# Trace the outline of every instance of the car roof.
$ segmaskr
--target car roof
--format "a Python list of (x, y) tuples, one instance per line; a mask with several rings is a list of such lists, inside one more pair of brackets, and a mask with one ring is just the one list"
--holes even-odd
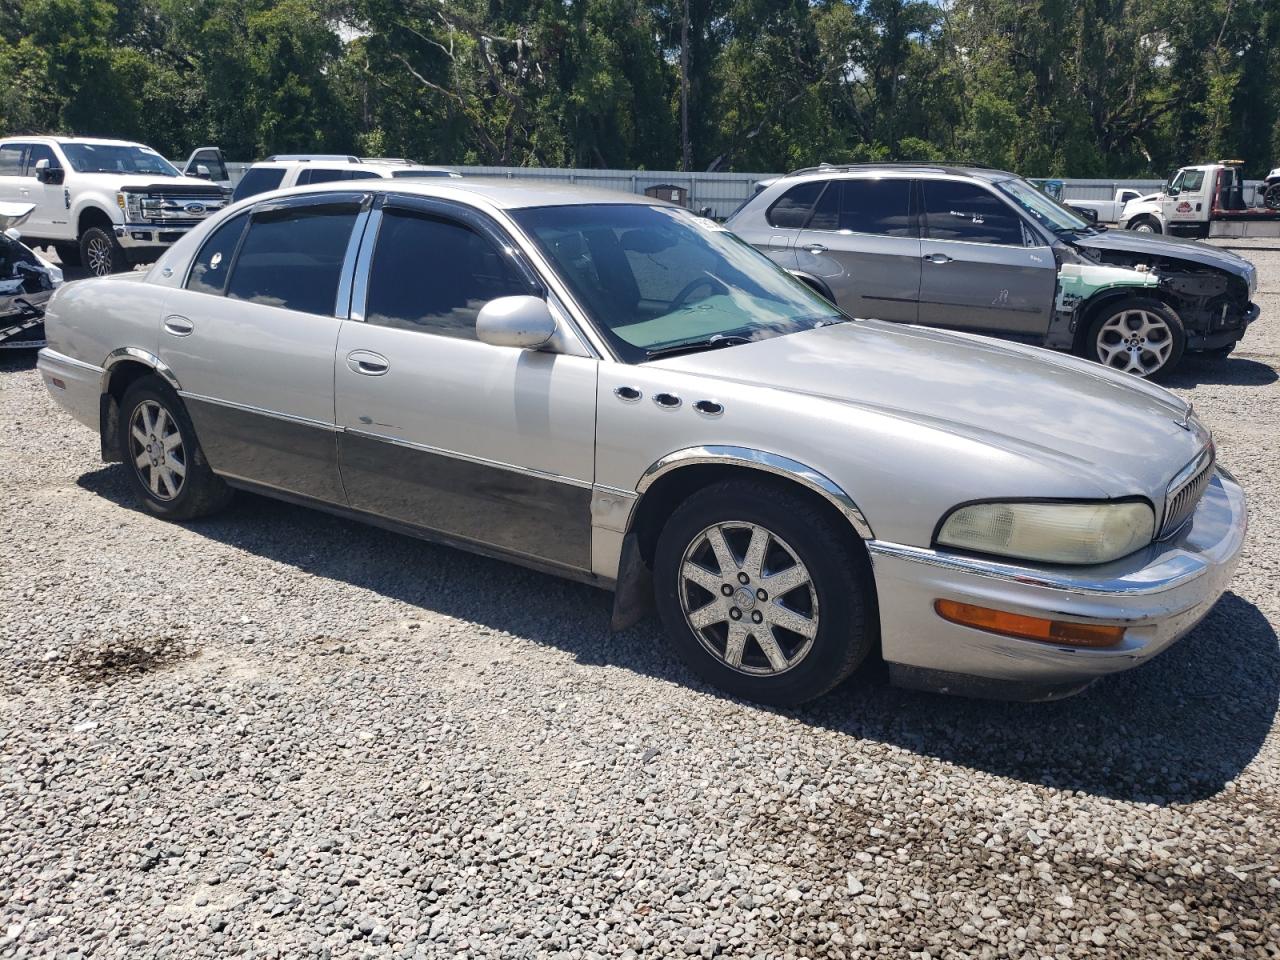
[(48, 135), (12, 135), (3, 138), (3, 142), (44, 143), (101, 145), (106, 146), (147, 146), (138, 142), (104, 138), (88, 137), (79, 137)]
[(362, 190), (379, 189), (400, 194), (459, 200), (478, 200), (498, 209), (509, 210), (549, 206), (596, 204), (627, 204), (670, 207), (677, 206), (666, 201), (641, 195), (572, 184), (513, 178), (485, 177), (441, 178), (400, 178), (387, 185), (375, 187), (368, 181), (361, 182), (345, 181), (291, 188), (257, 195), (244, 200), (246, 206), (271, 198), (324, 192), (350, 193)]
[(335, 157), (310, 159), (290, 158), (254, 162), (249, 169), (288, 169), (296, 167), (305, 167), (311, 169), (351, 169), (356, 168), (376, 171), (387, 178), (396, 174), (404, 176), (406, 172), (423, 171), (440, 172), (459, 175), (449, 167), (411, 163), (389, 160), (365, 160)]
[(1016, 174), (1002, 170), (973, 165), (943, 162), (909, 161), (894, 162), (837, 164), (827, 164), (796, 170), (774, 181), (804, 178), (816, 178), (846, 174), (859, 174), (873, 176), (915, 176), (925, 173), (980, 179), (992, 182), (1016, 178)]

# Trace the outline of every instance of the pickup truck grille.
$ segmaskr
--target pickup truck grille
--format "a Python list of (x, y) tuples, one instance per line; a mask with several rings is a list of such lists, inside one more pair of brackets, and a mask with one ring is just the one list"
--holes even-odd
[(1166, 511), (1158, 539), (1168, 539), (1178, 532), (1187, 522), (1212, 478), (1215, 464), (1215, 452), (1213, 446), (1209, 446), (1171, 482), (1166, 499)]
[(143, 195), (139, 201), (139, 212), (142, 222), (160, 225), (189, 225), (198, 223), (208, 216), (221, 210), (226, 204), (226, 199), (220, 191), (199, 195), (183, 194), (177, 195), (155, 192)]

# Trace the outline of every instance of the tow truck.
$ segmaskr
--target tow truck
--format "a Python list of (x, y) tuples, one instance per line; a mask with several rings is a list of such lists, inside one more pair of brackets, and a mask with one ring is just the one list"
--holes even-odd
[(1198, 239), (1222, 237), (1280, 237), (1280, 210), (1270, 209), (1260, 200), (1252, 206), (1245, 203), (1242, 161), (1226, 160), (1213, 164), (1186, 166), (1179, 169), (1153, 198), (1129, 201), (1117, 222), (1122, 229)]

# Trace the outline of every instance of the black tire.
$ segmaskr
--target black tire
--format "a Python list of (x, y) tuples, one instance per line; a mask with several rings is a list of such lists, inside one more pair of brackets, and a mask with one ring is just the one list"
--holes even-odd
[(124, 250), (118, 242), (111, 230), (95, 226), (89, 228), (81, 235), (79, 243), (81, 262), (91, 276), (104, 276), (129, 270), (131, 265)]
[[(697, 675), (730, 694), (761, 703), (791, 706), (811, 700), (836, 687), (869, 655), (879, 631), (873, 579), (868, 556), (855, 542), (838, 535), (829, 515), (779, 481), (742, 479), (716, 483), (690, 496), (671, 516), (660, 533), (655, 556), (655, 599), (670, 645)], [(712, 550), (704, 535), (718, 524), (753, 524), (768, 531), (771, 556), (784, 559), (781, 568), (768, 561), (760, 569), (786, 573), (789, 559), (802, 563), (809, 577), (804, 584), (773, 597), (757, 594), (758, 599), (739, 599), (740, 593), (763, 589), (759, 584), (726, 576), (723, 567), (714, 573), (698, 560), (697, 545)], [(772, 673), (765, 649), (751, 632), (738, 659), (743, 668), (735, 669), (726, 660), (730, 623), (727, 618), (696, 632), (684, 613), (687, 605), (696, 613), (703, 604), (739, 610), (738, 629), (754, 630), (746, 615), (775, 617), (777, 608), (788, 614), (799, 608), (807, 618), (816, 617), (816, 632), (806, 650), (804, 637), (780, 627), (768, 633), (778, 641), (777, 651), (795, 657), (791, 665)], [(722, 597), (686, 581), (682, 573), (687, 554), (709, 577), (722, 579), (739, 591)], [(750, 530), (730, 530), (724, 541), (738, 558), (747, 552), (732, 542), (740, 535), (750, 543)]]
[[(1156, 234), (1163, 233), (1159, 220), (1154, 217), (1147, 215), (1134, 218), (1129, 224), (1127, 228), (1131, 231), (1148, 232)], [(1142, 230), (1143, 226), (1150, 229)]]
[[(1118, 370), (1145, 378), (1156, 379), (1166, 376), (1176, 369), (1183, 355), (1186, 344), (1185, 330), (1179, 316), (1163, 302), (1149, 297), (1135, 296), (1109, 302), (1095, 311), (1085, 333), (1080, 352), (1086, 358)], [(1105, 349), (1099, 338), (1107, 326), (1120, 315), (1141, 311), (1158, 316), (1167, 328), (1167, 335), (1171, 345), (1162, 362), (1140, 372), (1120, 364), (1132, 362), (1113, 352), (1110, 356), (1104, 355)], [(1136, 363), (1148, 364), (1148, 358), (1157, 356), (1165, 339), (1151, 336), (1130, 351), (1126, 348), (1127, 355), (1136, 357)], [(1108, 335), (1108, 343), (1115, 351), (1121, 347), (1121, 341)]]
[(79, 245), (75, 243), (59, 243), (54, 245), (54, 249), (62, 265), (68, 267), (79, 267), (82, 263), (81, 253)]
[[(230, 501), (233, 491), (225, 482), (211, 471), (197, 440), (194, 428), (184, 405), (170, 386), (158, 376), (143, 376), (129, 386), (120, 402), (119, 451), (132, 487), (143, 509), (158, 517), (179, 522), (209, 515), (223, 508)], [(152, 441), (163, 440), (166, 432), (162, 429), (146, 438), (146, 444), (132, 432), (136, 417), (145, 405), (153, 423), (160, 419), (154, 412), (156, 407), (162, 409), (180, 437), (177, 449), (167, 449), (167, 445), (151, 446)], [(178, 479), (176, 491), (163, 476), (165, 462), (169, 462), (168, 474), (176, 476), (180, 465), (184, 472)], [(138, 459), (154, 452), (150, 465), (139, 466)], [(151, 477), (158, 477), (155, 487), (150, 482)]]
[(1264, 204), (1269, 209), (1276, 210), (1280, 210), (1280, 181), (1276, 181), (1266, 186), (1264, 193)]

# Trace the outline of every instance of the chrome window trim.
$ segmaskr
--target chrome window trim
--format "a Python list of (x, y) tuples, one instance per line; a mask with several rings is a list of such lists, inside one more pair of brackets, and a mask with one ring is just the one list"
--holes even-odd
[(372, 211), (372, 195), (362, 206), (353, 227), (345, 253), (335, 301), (334, 316), (338, 319), (345, 319), (349, 316), (352, 302), (354, 276), (363, 239)]
[(1153, 568), (1148, 569), (1141, 580), (1125, 576), (1094, 579), (1085, 574), (1078, 576), (973, 557), (872, 539), (866, 545), (874, 560), (878, 555), (904, 560), (980, 577), (1014, 582), (1024, 585), (1065, 592), (1124, 597), (1140, 596), (1161, 593), (1181, 586), (1202, 576), (1208, 569), (1203, 561), (1181, 553), (1162, 560)]
[(118, 363), (128, 360), (140, 362), (150, 367), (177, 391), (181, 392), (180, 384), (170, 368), (155, 354), (137, 347), (122, 347), (114, 350), (105, 358), (102, 368), (101, 392), (107, 394), (112, 370)]
[(337, 431), (359, 437), (393, 444), (400, 447), (514, 473), (525, 476), (557, 482), (583, 489), (591, 489), (595, 485), (589, 480), (583, 480), (523, 466), (472, 455), (372, 432), (344, 427), (333, 427)]
[(347, 318), (356, 322), (365, 322), (369, 280), (372, 256), (381, 224), (382, 216), (381, 197), (378, 197), (366, 223), (359, 247), (353, 273), (349, 307)]
[(636, 493), (642, 495), (662, 476), (682, 467), (699, 464), (721, 464), (742, 466), (796, 481), (822, 496), (840, 511), (864, 540), (874, 539), (871, 527), (853, 499), (841, 488), (822, 473), (797, 461), (778, 455), (740, 446), (715, 445), (686, 448), (666, 455), (651, 465), (638, 481)]

